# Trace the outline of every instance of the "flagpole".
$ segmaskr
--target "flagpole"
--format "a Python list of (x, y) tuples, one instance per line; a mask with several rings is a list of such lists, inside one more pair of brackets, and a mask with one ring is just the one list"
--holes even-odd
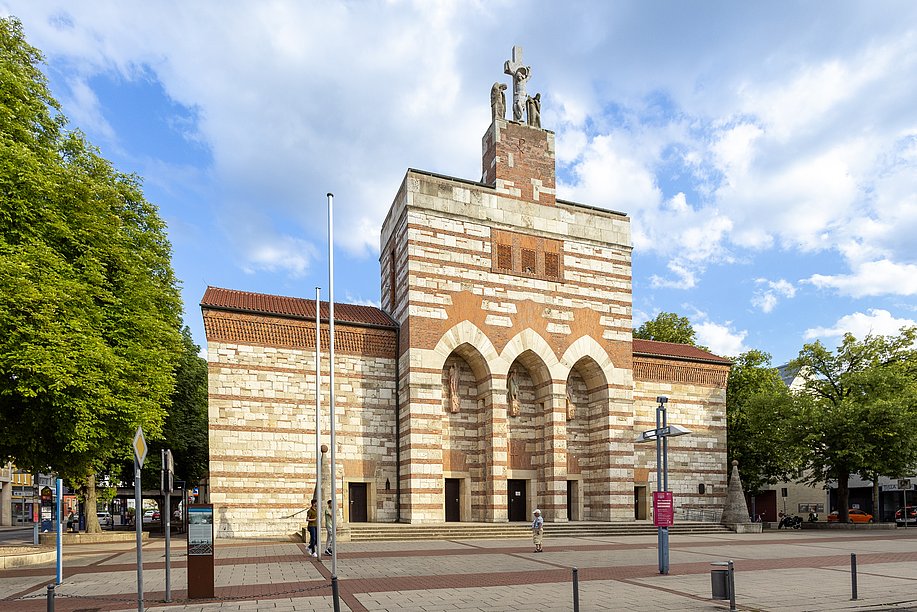
[[(332, 482), (331, 495), (333, 511), (332, 518), (332, 530), (336, 537), (337, 531), (336, 457), (335, 385), (335, 357), (334, 353), (335, 341), (334, 292), (334, 268), (333, 251), (334, 247), (333, 230), (333, 193), (327, 193), (328, 203), (329, 269), (329, 401), (330, 427), (330, 470)], [(336, 579), (337, 548), (336, 541), (332, 551), (332, 578)]]
[(318, 558), (322, 557), (322, 549), (320, 545), (322, 529), (323, 511), (324, 503), (322, 499), (320, 435), (321, 424), (320, 417), (320, 288), (315, 286), (315, 448), (316, 470), (316, 492), (314, 496), (318, 501), (317, 506), (317, 546)]

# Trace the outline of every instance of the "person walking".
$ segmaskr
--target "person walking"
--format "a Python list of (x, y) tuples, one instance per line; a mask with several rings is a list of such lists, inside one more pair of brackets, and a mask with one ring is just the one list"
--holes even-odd
[(311, 557), (317, 557), (317, 548), (319, 543), (317, 522), (318, 518), (317, 500), (312, 498), (310, 507), (307, 512), (307, 526), (310, 539), (308, 547)]
[(326, 538), (324, 554), (329, 556), (333, 554), (334, 536), (333, 529), (334, 531), (332, 500), (328, 500), (324, 512), (324, 521), (326, 532)]
[(538, 553), (543, 552), (542, 548), (543, 536), (543, 526), (544, 522), (540, 510), (536, 509), (533, 511), (534, 519), (532, 524), (533, 540), (535, 547), (534, 553)]

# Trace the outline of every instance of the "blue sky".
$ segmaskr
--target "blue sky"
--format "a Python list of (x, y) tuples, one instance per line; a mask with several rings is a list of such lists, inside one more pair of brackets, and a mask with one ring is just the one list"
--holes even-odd
[(167, 221), (188, 322), (199, 344), (205, 342), (198, 303), (207, 285), (312, 298), (315, 286), (327, 287), (326, 191), (335, 192), (335, 300), (377, 304), (379, 227), (408, 167), (470, 179), (481, 177), (480, 140), (490, 121), (489, 92), (493, 81), (509, 82), (501, 67), (517, 43), (534, 71), (528, 89), (541, 92), (543, 126), (557, 133), (558, 197), (629, 213), (634, 233), (634, 325), (664, 310), (689, 316), (702, 342), (724, 356), (759, 347), (783, 363), (816, 337), (833, 348), (843, 332), (888, 334), (917, 320), (917, 5), (912, 2), (447, 2), (177, 2), (0, 0), (0, 13), (20, 17), (30, 42), (44, 51), (52, 89), (68, 118), (121, 170), (143, 176), (146, 194)]

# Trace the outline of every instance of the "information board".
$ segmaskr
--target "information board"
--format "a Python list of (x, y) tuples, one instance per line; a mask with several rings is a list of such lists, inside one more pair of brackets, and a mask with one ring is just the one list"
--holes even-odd
[(674, 505), (673, 492), (669, 491), (657, 491), (653, 493), (653, 504), (654, 526), (659, 527), (668, 527), (673, 525), (674, 521)]
[(188, 510), (188, 556), (204, 556), (213, 555), (213, 511), (212, 506), (191, 506)]
[(214, 512), (212, 504), (205, 505), (193, 505), (188, 507), (187, 549), (188, 553), (187, 565), (188, 599), (214, 598)]

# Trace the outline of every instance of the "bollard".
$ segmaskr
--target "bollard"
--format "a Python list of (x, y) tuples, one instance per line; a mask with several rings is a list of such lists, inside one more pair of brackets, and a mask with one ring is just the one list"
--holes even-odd
[(851, 600), (858, 600), (857, 583), (857, 573), (856, 554), (851, 552), (851, 579), (852, 595)]
[(340, 598), (339, 591), (338, 580), (336, 575), (332, 575), (332, 585), (333, 607), (334, 612), (340, 612)]
[(728, 585), (730, 604), (730, 612), (737, 612), (735, 597), (735, 582), (734, 577), (735, 573), (734, 562), (730, 559), (727, 566), (728, 572)]
[(55, 589), (53, 584), (49, 584), (47, 587), (47, 612), (54, 612), (55, 608)]
[(572, 568), (573, 582), (573, 612), (579, 612), (579, 604), (578, 581), (578, 568)]

